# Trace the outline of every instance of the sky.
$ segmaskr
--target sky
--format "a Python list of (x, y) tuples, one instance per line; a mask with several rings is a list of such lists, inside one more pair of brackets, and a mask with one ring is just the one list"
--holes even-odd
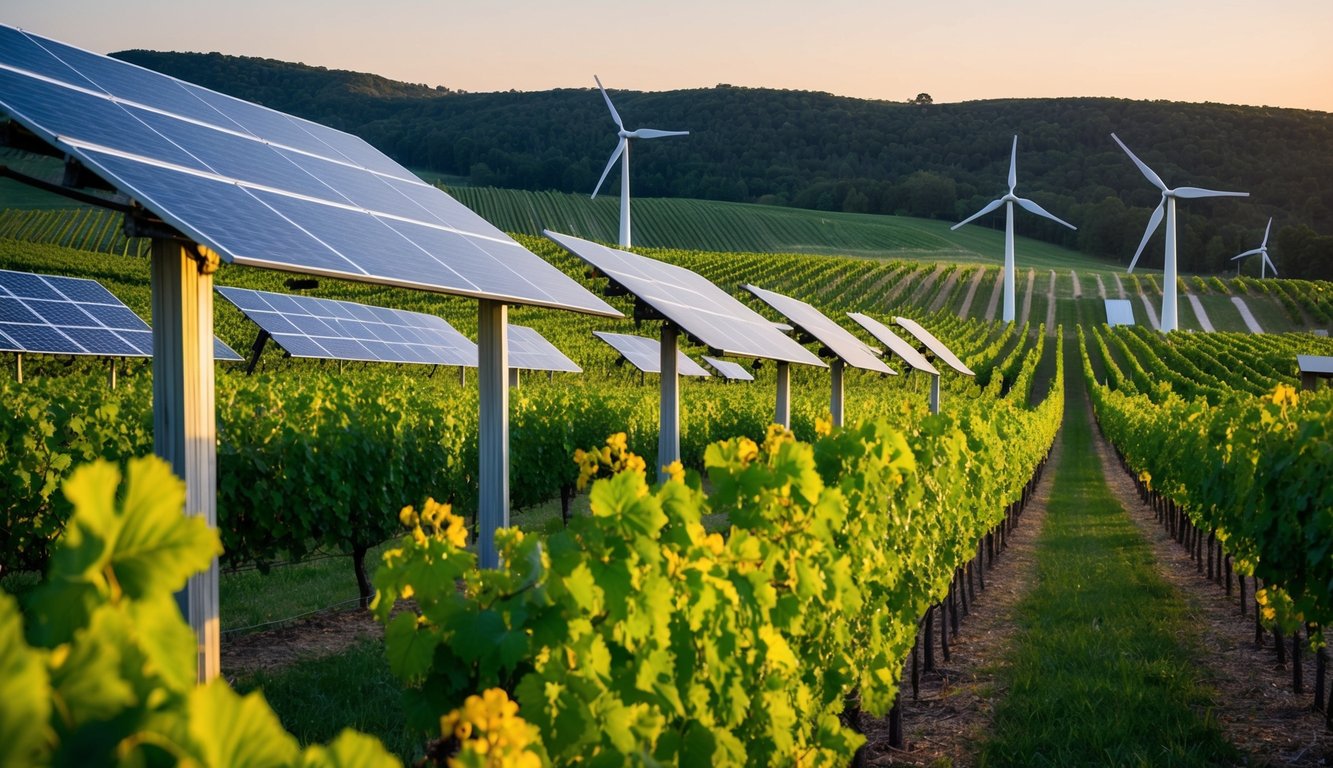
[(595, 73), (608, 88), (651, 91), (731, 85), (822, 91), (859, 98), (901, 101), (928, 92), (936, 102), (1025, 97), (1100, 96), (1289, 107), (1333, 112), (1333, 0), (1103, 0), (960, 0), (904, 3), (897, 0), (657, 0), (377, 0), (7, 0), (2, 22), (104, 54), (130, 48), (210, 52), (267, 57), (476, 92), (592, 86)]

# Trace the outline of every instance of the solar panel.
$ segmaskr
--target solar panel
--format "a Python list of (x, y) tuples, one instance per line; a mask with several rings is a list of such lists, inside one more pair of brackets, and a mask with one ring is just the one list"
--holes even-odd
[(879, 358), (877, 353), (814, 307), (803, 301), (752, 285), (743, 286), (789, 320), (796, 328), (812, 337), (821, 344), (833, 355), (852, 367), (888, 374), (896, 373)]
[(933, 353), (937, 360), (941, 360), (958, 372), (970, 376), (975, 376), (974, 372), (968, 367), (944, 344), (923, 327), (911, 319), (902, 317), (895, 317), (895, 322), (906, 330)]
[(896, 355), (913, 368), (934, 375), (938, 375), (938, 370), (908, 342), (900, 337), (884, 324), (863, 313), (848, 313), (848, 315), (881, 343), (885, 344), (889, 351)]
[(1333, 375), (1333, 357), (1327, 356), (1301, 354), (1297, 356), (1298, 366), (1301, 373), (1316, 374), (1326, 376)]
[(216, 291), (243, 312), (292, 357), (357, 361), (465, 366), (477, 366), (477, 346), (440, 316), (367, 305), (353, 302), (229, 287), (217, 287)]
[(729, 380), (750, 381), (754, 381), (753, 375), (741, 365), (737, 363), (709, 356), (701, 357), (725, 378)]
[(1107, 316), (1107, 324), (1113, 327), (1121, 325), (1134, 326), (1135, 321), (1132, 302), (1127, 299), (1104, 299)]
[(511, 369), (520, 369), (580, 373), (582, 369), (536, 330), (529, 327), (509, 324), (507, 335), (509, 347), (509, 365)]
[[(644, 373), (661, 374), (661, 346), (658, 340), (642, 336), (594, 331), (593, 334), (614, 348), (627, 360)], [(677, 355), (678, 374), (682, 376), (709, 377), (707, 370), (678, 350)]]
[[(102, 285), (92, 280), (4, 270), (0, 270), (0, 349), (15, 352), (117, 357), (152, 357), (152, 332), (147, 324)], [(214, 337), (214, 359), (220, 361), (241, 361), (241, 356)]]
[(826, 367), (818, 357), (776, 329), (771, 322), (707, 280), (688, 269), (547, 230), (545, 234), (635, 296), (682, 330), (719, 354), (769, 359)]
[(72, 157), (176, 229), (235, 263), (431, 290), (480, 298), (619, 316), (613, 308), (437, 188), (428, 185), (357, 137), (7, 26), (0, 26), (0, 109), (51, 146)]

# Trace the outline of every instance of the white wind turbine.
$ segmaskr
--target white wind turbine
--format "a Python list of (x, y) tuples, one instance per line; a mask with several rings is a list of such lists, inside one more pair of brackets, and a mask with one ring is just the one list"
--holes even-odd
[(598, 78), (593, 76), (605, 100), (613, 120), (618, 128), (619, 140), (591, 196), (594, 200), (611, 168), (622, 155), (621, 176), (619, 246), (624, 247), (631, 247), (629, 153), (629, 139), (648, 139), (671, 136), (688, 135), (689, 131), (668, 131), (646, 128), (642, 128), (632, 131), (626, 130), (623, 122)]
[(1013, 207), (1015, 203), (1032, 213), (1042, 216), (1072, 229), (1077, 228), (1048, 212), (1032, 200), (1018, 197), (1015, 193), (1016, 181), (1016, 155), (1017, 135), (1015, 135), (1011, 152), (1011, 161), (1008, 178), (1009, 190), (1007, 194), (989, 203), (976, 213), (951, 228), (955, 230), (995, 210), (1003, 203), (1006, 209), (1005, 250), (1003, 280), (1003, 322), (1013, 322), (1015, 318), (1015, 275), (1013, 213)]
[(1160, 177), (1136, 156), (1129, 149), (1113, 132), (1112, 137), (1130, 158), (1149, 181), (1161, 191), (1161, 201), (1150, 217), (1147, 228), (1127, 271), (1131, 273), (1146, 244), (1162, 221), (1164, 207), (1166, 220), (1163, 298), (1160, 322), (1160, 328), (1163, 333), (1178, 330), (1177, 289), (1176, 200), (1218, 197), (1249, 197), (1247, 192), (1216, 191), (1193, 187), (1168, 188)]
[(1242, 253), (1232, 258), (1232, 260), (1238, 260), (1251, 255), (1261, 254), (1261, 278), (1266, 277), (1266, 267), (1272, 267), (1275, 277), (1278, 272), (1269, 257), (1267, 247), (1267, 243), (1271, 229), (1272, 217), (1270, 217), (1268, 221), (1262, 243), (1259, 247)]

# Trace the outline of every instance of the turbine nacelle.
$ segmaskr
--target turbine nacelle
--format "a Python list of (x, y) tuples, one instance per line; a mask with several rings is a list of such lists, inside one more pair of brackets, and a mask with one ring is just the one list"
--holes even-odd
[[(593, 76), (607, 106), (613, 121), (617, 127), (618, 141), (590, 197), (595, 199), (601, 187), (615, 163), (625, 155), (623, 161), (625, 165), (622, 171), (622, 187), (621, 192), (622, 200), (628, 200), (628, 142), (632, 139), (649, 139), (673, 136), (688, 135), (689, 131), (670, 131), (648, 128), (628, 130), (598, 77)], [(622, 219), (628, 219), (627, 203), (622, 202)], [(621, 228), (624, 234), (628, 234), (628, 222), (623, 220)], [(620, 245), (630, 245), (627, 241)], [(628, 240), (626, 236), (621, 240)]]

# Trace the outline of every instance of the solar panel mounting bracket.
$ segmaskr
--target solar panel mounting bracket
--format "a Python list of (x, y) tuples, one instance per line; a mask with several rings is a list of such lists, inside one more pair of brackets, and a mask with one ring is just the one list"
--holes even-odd
[(268, 330), (261, 328), (251, 349), (252, 354), (246, 369), (246, 374), (250, 376), (256, 367), (262, 352), (267, 342), (271, 337)]
[(33, 154), (61, 159), (65, 158), (65, 153), (50, 144), (25, 127), (11, 119), (6, 119), (0, 126), (0, 145), (9, 148)]
[[(131, 210), (131, 206), (88, 193), (82, 192), (70, 186), (55, 183), (42, 179), (24, 174), (6, 165), (0, 165), (0, 177), (8, 178), (30, 186), (86, 204), (126, 213)], [(69, 174), (67, 165), (65, 173)]]

